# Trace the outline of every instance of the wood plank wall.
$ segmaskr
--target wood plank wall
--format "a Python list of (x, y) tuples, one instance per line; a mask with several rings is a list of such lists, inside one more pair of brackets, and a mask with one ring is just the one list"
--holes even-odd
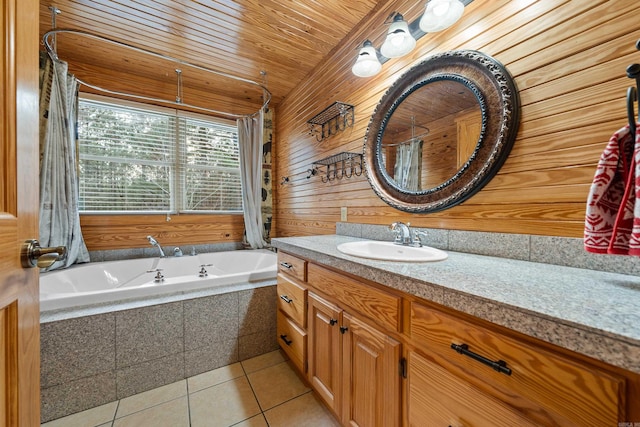
[[(635, 0), (559, 0), (473, 1), (455, 26), (443, 32), (425, 35), (408, 57), (389, 60), (380, 75), (367, 79), (356, 78), (350, 71), (359, 44), (369, 37), (379, 48), (385, 28), (383, 21), (393, 10), (413, 19), (421, 14), (424, 2), (398, 0), (386, 3), (367, 17), (308, 79), (291, 92), (279, 106), (275, 140), (275, 181), (274, 237), (335, 233), (335, 222), (340, 220), (340, 207), (347, 207), (348, 222), (386, 225), (399, 220), (421, 227), (575, 237), (582, 237), (585, 202), (598, 159), (611, 134), (626, 124), (626, 88), (633, 83), (625, 74), (627, 65), (640, 61), (640, 54), (634, 46), (640, 35), (640, 4)], [(375, 196), (365, 176), (323, 183), (318, 176), (307, 179), (306, 174), (312, 162), (343, 151), (361, 152), (369, 117), (387, 87), (413, 64), (432, 54), (453, 49), (476, 49), (492, 56), (504, 64), (514, 77), (520, 92), (522, 107), (522, 119), (516, 142), (508, 159), (497, 176), (481, 191), (459, 206), (434, 214), (407, 214), (389, 207)], [(320, 142), (307, 134), (306, 121), (336, 100), (356, 105), (354, 127)], [(279, 185), (284, 176), (291, 178), (289, 184)]]
[(81, 215), (80, 219), (82, 233), (89, 251), (122, 249), (148, 247), (147, 235), (153, 235), (163, 247), (170, 246), (181, 246), (186, 254), (190, 249), (189, 245), (241, 242), (243, 237), (244, 229), (244, 220), (241, 214), (237, 215), (215, 214), (210, 215), (200, 214), (181, 214), (168, 217), (164, 215)]

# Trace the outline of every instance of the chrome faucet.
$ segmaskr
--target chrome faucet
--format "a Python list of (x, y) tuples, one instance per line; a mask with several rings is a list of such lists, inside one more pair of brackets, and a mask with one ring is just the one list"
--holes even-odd
[(148, 234), (147, 239), (151, 245), (157, 247), (160, 253), (161, 258), (162, 257), (165, 257), (165, 255), (160, 244), (156, 241), (158, 240), (154, 239), (150, 234), (149, 236)]
[(412, 240), (411, 231), (409, 227), (409, 224), (405, 224), (401, 222), (395, 222), (391, 224), (390, 228), (395, 234), (394, 243), (400, 245), (412, 245)]

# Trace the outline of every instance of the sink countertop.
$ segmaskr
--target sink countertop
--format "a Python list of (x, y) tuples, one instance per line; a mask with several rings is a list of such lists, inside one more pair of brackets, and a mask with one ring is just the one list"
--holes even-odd
[(415, 263), (381, 261), (346, 255), (336, 250), (338, 244), (366, 239), (338, 235), (277, 238), (272, 239), (273, 246), (280, 249), (422, 298), (489, 321), (571, 350), (635, 372), (640, 373), (640, 277), (585, 269), (448, 251), (449, 257), (445, 261)]

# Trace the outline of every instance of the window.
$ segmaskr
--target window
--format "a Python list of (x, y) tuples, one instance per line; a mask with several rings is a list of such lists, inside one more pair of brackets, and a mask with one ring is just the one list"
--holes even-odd
[(112, 101), (107, 102), (90, 97), (79, 100), (78, 124), (80, 184), (80, 211), (105, 213), (202, 212), (237, 212), (242, 210), (238, 138), (235, 123), (214, 120), (208, 117), (186, 114), (175, 111)]

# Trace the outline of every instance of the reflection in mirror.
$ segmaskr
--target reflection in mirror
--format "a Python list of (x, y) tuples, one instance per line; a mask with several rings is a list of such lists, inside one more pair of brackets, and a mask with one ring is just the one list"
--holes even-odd
[(452, 178), (469, 159), (474, 152), (478, 143), (482, 124), (482, 114), (479, 102), (474, 93), (465, 85), (449, 78), (430, 82), (416, 89), (401, 102), (393, 112), (385, 127), (380, 147), (385, 171), (398, 187), (408, 192), (418, 192), (437, 187)]
[(381, 98), (369, 122), (363, 148), (365, 172), (373, 190), (384, 202), (397, 209), (415, 213), (436, 212), (460, 204), (476, 193), (492, 179), (506, 159), (516, 138), (520, 115), (520, 106), (517, 88), (513, 79), (501, 63), (481, 52), (470, 50), (441, 52), (423, 60), (397, 79)]

